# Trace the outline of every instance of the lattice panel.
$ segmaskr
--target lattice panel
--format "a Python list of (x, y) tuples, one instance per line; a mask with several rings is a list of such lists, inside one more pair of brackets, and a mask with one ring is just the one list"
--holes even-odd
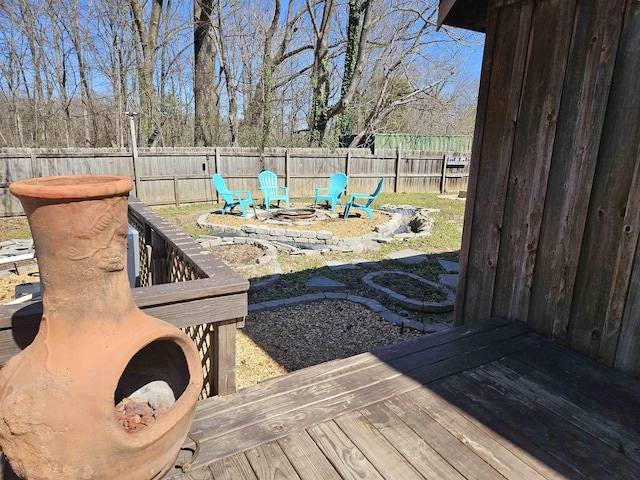
[(213, 333), (213, 326), (210, 324), (202, 324), (200, 325), (192, 326), (181, 329), (188, 335), (189, 335), (196, 345), (200, 355), (202, 366), (204, 381), (202, 390), (199, 398), (204, 399), (213, 395), (213, 386), (210, 382), (211, 363), (212, 349), (211, 340)]
[(194, 269), (191, 263), (184, 259), (181, 255), (168, 245), (167, 246), (168, 259), (167, 260), (169, 272), (169, 282), (179, 282), (199, 279), (200, 277)]

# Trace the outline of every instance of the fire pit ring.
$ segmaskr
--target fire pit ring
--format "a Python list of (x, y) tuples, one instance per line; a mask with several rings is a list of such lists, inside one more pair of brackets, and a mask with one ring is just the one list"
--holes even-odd
[(273, 217), (279, 219), (294, 220), (298, 220), (314, 218), (316, 215), (316, 210), (312, 208), (291, 208), (287, 209), (281, 209), (273, 213)]

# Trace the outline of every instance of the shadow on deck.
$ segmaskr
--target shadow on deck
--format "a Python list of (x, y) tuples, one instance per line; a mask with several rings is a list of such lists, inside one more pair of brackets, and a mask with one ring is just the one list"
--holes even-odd
[(506, 478), (518, 480), (532, 478), (639, 478), (640, 467), (640, 383), (529, 332), (524, 325), (493, 319), (359, 355), (311, 367), (259, 384), (229, 396), (201, 400), (191, 431), (202, 447), (188, 474), (176, 470), (167, 477), (185, 479), (260, 479), (267, 478), (306, 479), (379, 478), (392, 479)]

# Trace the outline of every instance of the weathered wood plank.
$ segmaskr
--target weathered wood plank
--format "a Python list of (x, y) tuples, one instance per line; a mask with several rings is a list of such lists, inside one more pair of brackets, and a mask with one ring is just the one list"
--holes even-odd
[(330, 480), (341, 480), (340, 476), (315, 443), (306, 431), (301, 431), (277, 440), (280, 446), (300, 476), (302, 480), (313, 480), (317, 479)]
[[(639, 345), (640, 331), (640, 323), (638, 319), (640, 315), (640, 249), (637, 249), (635, 259), (632, 264), (633, 268), (628, 289), (628, 294), (624, 308), (624, 313), (621, 323), (617, 323), (619, 311), (616, 307), (608, 311), (604, 329), (603, 342), (601, 346), (601, 353), (605, 362), (609, 362), (611, 353), (615, 354), (614, 367), (619, 370), (640, 379), (640, 349)], [(611, 346), (618, 332), (615, 353)], [(640, 224), (634, 223), (634, 230), (640, 229)], [(636, 188), (640, 191), (640, 185)], [(617, 302), (614, 306), (620, 306)]]
[(240, 294), (223, 296), (194, 301), (148, 308), (142, 310), (150, 315), (164, 320), (180, 328), (196, 324), (225, 322), (231, 319), (241, 318), (247, 315), (247, 297), (245, 293)]
[(437, 422), (416, 404), (405, 396), (398, 396), (383, 402), (387, 407), (423, 439), (428, 445), (465, 478), (471, 478), (479, 480), (496, 480), (505, 478), (487, 462), (482, 459), (455, 436)]
[(331, 378), (335, 379), (372, 366), (380, 360), (386, 361), (454, 341), (459, 338), (464, 338), (513, 323), (506, 320), (496, 318), (485, 321), (463, 326), (410, 340), (376, 350), (372, 353), (364, 353), (356, 356), (323, 363), (321, 367), (302, 369), (243, 390), (241, 402), (218, 399), (214, 402), (201, 402), (196, 413), (196, 421), (212, 414), (218, 415), (224, 411), (240, 408), (244, 410), (254, 403), (259, 402), (267, 395), (274, 400), (279, 396), (289, 394), (302, 388), (311, 386)]
[(434, 391), (447, 401), (459, 406), (468, 416), (484, 426), (496, 435), (503, 437), (505, 446), (519, 456), (524, 452), (524, 459), (529, 461), (533, 457), (532, 465), (548, 479), (560, 479), (569, 478), (582, 479), (586, 478), (573, 463), (571, 458), (569, 462), (562, 459), (564, 454), (553, 451), (549, 451), (538, 445), (549, 439), (548, 428), (534, 419), (528, 419), (516, 408), (512, 404), (511, 399), (493, 391), (484, 392), (483, 385), (477, 385), (462, 374), (454, 377), (449, 377), (432, 385)]
[[(594, 422), (588, 422), (583, 415), (578, 425), (566, 418), (572, 416), (570, 402), (555, 402), (553, 411), (543, 405), (544, 397), (549, 398), (554, 392), (547, 393), (542, 387), (531, 382), (525, 387), (518, 384), (516, 375), (508, 368), (491, 365), (466, 372), (459, 376), (449, 378), (442, 383), (457, 384), (458, 393), (471, 392), (477, 398), (482, 398), (486, 401), (485, 408), (503, 412), (502, 408), (509, 409), (516, 415), (509, 418), (510, 423), (518, 426), (526, 440), (521, 439), (522, 448), (526, 451), (531, 442), (537, 442), (543, 450), (550, 453), (566, 463), (587, 478), (633, 478), (640, 470), (640, 464), (618, 450), (619, 446), (612, 447), (603, 443), (601, 438), (584, 429), (585, 425), (589, 429), (599, 428), (600, 433), (605, 433), (604, 428), (594, 426)], [(617, 438), (625, 449), (625, 435)], [(446, 396), (450, 400), (454, 396)], [(466, 406), (460, 402), (461, 408)]]
[[(637, 248), (639, 240), (640, 226), (639, 210), (640, 200), (640, 153), (637, 140), (640, 136), (640, 121), (636, 115), (634, 124), (627, 127), (630, 136), (635, 128), (635, 169), (625, 212), (616, 267), (612, 297), (606, 315), (599, 355), (605, 363), (636, 377), (640, 378), (640, 349), (638, 339), (640, 335), (640, 294), (636, 286), (640, 283), (640, 253)], [(637, 54), (638, 34), (640, 27), (640, 9), (637, 2), (628, 4), (626, 15), (628, 22), (622, 41), (625, 49), (624, 60), (627, 79), (640, 75), (640, 67)], [(628, 139), (624, 143), (630, 154), (634, 156), (634, 142)], [(639, 99), (635, 98), (634, 104), (628, 107), (636, 113), (640, 112)], [(629, 272), (634, 249), (636, 249), (633, 271)], [(620, 313), (624, 307), (624, 315), (620, 321)], [(627, 289), (627, 278), (631, 279)]]
[(490, 67), (490, 77), (486, 91), (482, 92), (486, 97), (479, 99), (479, 104), (485, 105), (485, 116), (480, 136), (482, 142), (479, 154), (475, 145), (471, 164), (476, 164), (477, 171), (474, 175), (475, 190), (472, 211), (466, 218), (463, 242), (463, 275), (457, 291), (456, 324), (481, 320), (491, 316), (496, 270), (502, 233), (504, 210), (515, 126), (519, 108), (521, 84), (523, 79), (533, 1), (529, 1), (489, 10), (488, 28), (489, 32), (495, 31), (491, 50), (485, 52), (486, 62)]
[(529, 397), (536, 402), (599, 439), (616, 450), (623, 444), (625, 455), (640, 463), (640, 431), (636, 422), (629, 422), (619, 423), (610, 414), (607, 408), (548, 376), (513, 358), (504, 358), (491, 365), (491, 374), (510, 378), (512, 390), (521, 397)]
[[(290, 392), (288, 396), (269, 397), (242, 408), (229, 409), (216, 415), (214, 409), (208, 409), (210, 415), (195, 420), (191, 431), (201, 440), (201, 455), (212, 460), (234, 453), (240, 449), (249, 448), (328, 420), (342, 414), (392, 397), (420, 387), (420, 383), (426, 383), (497, 359), (512, 352), (527, 348), (544, 339), (531, 335), (523, 335), (504, 340), (457, 357), (451, 357), (431, 365), (418, 365), (403, 375), (395, 367), (382, 363), (363, 371), (359, 370), (352, 375), (325, 381), (321, 383)], [(234, 397), (234, 403), (242, 405), (242, 391)]]
[[(520, 97), (507, 186), (499, 255), (496, 274), (492, 313), (511, 319), (526, 322), (529, 308), (529, 298), (543, 212), (552, 151), (556, 134), (557, 120), (571, 37), (576, 0), (567, 0), (560, 2), (536, 2), (530, 32), (526, 69), (522, 87), (515, 90)], [(551, 63), (554, 69), (547, 69)]]
[[(166, 321), (179, 328), (208, 323), (228, 322), (231, 317), (236, 327), (242, 324), (242, 319), (247, 313), (247, 293), (223, 296), (193, 301), (148, 308), (143, 308), (143, 312), (160, 319)], [(35, 302), (25, 306), (11, 306), (16, 308), (3, 307), (3, 311), (0, 317), (0, 362), (5, 361), (21, 351), (32, 342), (38, 330), (42, 313), (42, 302)], [(11, 316), (4, 314), (7, 309), (14, 312)]]
[(277, 478), (297, 480), (295, 479), (301, 479), (276, 441), (247, 450), (245, 454), (248, 460), (257, 477), (261, 479), (279, 479)]
[(186, 473), (182, 473), (177, 476), (172, 476), (177, 469), (169, 472), (165, 478), (169, 477), (178, 479), (183, 480), (218, 480), (212, 473), (208, 465), (201, 468), (193, 470)]
[(527, 323), (531, 330), (564, 343), (580, 249), (575, 246), (580, 245), (589, 202), (610, 85), (622, 22), (623, 0), (598, 0), (590, 2), (578, 2), (576, 9), (572, 42), (557, 123), (557, 131), (561, 133), (555, 137), (539, 240)]
[(341, 430), (334, 422), (328, 422), (310, 427), (308, 432), (318, 446), (343, 478), (373, 479), (380, 480), (384, 479), (371, 463)]
[[(618, 302), (627, 295), (627, 281), (615, 281), (617, 259), (633, 258), (636, 246), (635, 242), (627, 242), (624, 238), (625, 219), (627, 207), (638, 209), (638, 205), (629, 205), (632, 174), (640, 160), (639, 149), (640, 129), (640, 94), (629, 95), (629, 85), (635, 85), (640, 75), (640, 56), (638, 52), (640, 25), (640, 4), (628, 1), (612, 78), (598, 158), (577, 273), (566, 345), (596, 360), (600, 352), (605, 319), (611, 302)], [(631, 363), (639, 361), (640, 357), (628, 359)], [(610, 328), (616, 324), (610, 316)], [(609, 335), (615, 335), (615, 329)], [(614, 287), (621, 288), (617, 292)], [(640, 228), (636, 225), (630, 228)], [(638, 322), (637, 317), (632, 322)]]
[(528, 349), (515, 353), (512, 357), (523, 362), (558, 382), (603, 405), (611, 418), (620, 423), (640, 431), (640, 419), (637, 414), (640, 403), (640, 382), (621, 373), (601, 365), (590, 362), (584, 357), (565, 348), (549, 343), (543, 343)]
[(213, 476), (213, 480), (258, 480), (249, 462), (244, 454), (236, 454), (211, 463), (208, 467)]
[(473, 336), (461, 338), (458, 341), (426, 349), (397, 358), (387, 360), (387, 363), (399, 371), (408, 374), (413, 370), (420, 369), (425, 366), (437, 363), (441, 363), (446, 360), (459, 361), (461, 356), (468, 354), (489, 345), (493, 346), (507, 339), (512, 339), (529, 334), (527, 329), (522, 323), (513, 323), (491, 330), (480, 332)]
[(370, 462), (384, 478), (401, 478), (405, 480), (423, 480), (424, 478), (394, 447), (362, 414), (356, 411), (347, 413), (334, 419), (334, 421), (341, 430)]
[[(202, 412), (198, 411), (195, 421), (200, 429), (207, 433), (210, 427), (221, 421), (230, 425), (232, 421), (236, 428), (253, 425), (260, 419), (275, 413), (285, 414), (306, 404), (313, 404), (324, 395), (331, 396), (340, 406), (340, 398), (338, 394), (347, 394), (367, 387), (379, 385), (378, 399), (386, 398), (388, 386), (380, 383), (387, 380), (398, 378), (401, 373), (416, 372), (411, 375), (417, 375), (418, 370), (427, 370), (426, 375), (446, 374), (449, 368), (468, 368), (467, 365), (474, 365), (475, 358), (495, 358), (495, 354), (511, 348), (518, 348), (518, 343), (506, 344), (504, 340), (520, 336), (525, 332), (522, 325), (513, 324), (497, 329), (462, 338), (457, 342), (450, 342), (396, 358), (387, 359), (383, 362), (374, 355), (369, 353), (360, 355), (356, 359), (370, 359), (366, 362), (358, 363), (356, 367), (343, 370), (335, 370), (332, 364), (328, 366), (330, 374), (322, 375), (325, 365), (314, 368), (315, 376), (305, 381), (295, 382), (273, 379), (245, 390), (234, 399), (233, 408), (225, 408), (230, 403), (218, 398)], [(270, 399), (267, 406), (263, 404), (266, 394)], [(488, 344), (496, 345), (496, 348), (481, 348)], [(270, 394), (272, 390), (277, 390), (279, 394)], [(482, 351), (478, 356), (476, 352), (479, 347)], [(289, 388), (283, 389), (287, 384)]]
[[(431, 435), (422, 438), (396, 415), (389, 407), (382, 403), (363, 407), (359, 411), (377, 430), (380, 434), (384, 436), (393, 447), (398, 450), (411, 465), (426, 478), (432, 480), (461, 480), (465, 478), (428, 444), (434, 436)], [(446, 434), (447, 432), (440, 432)]]
[(515, 454), (504, 445), (504, 440), (500, 439), (491, 430), (484, 427), (466, 416), (463, 410), (457, 408), (445, 400), (429, 388), (412, 390), (406, 396), (416, 404), (443, 427), (506, 478), (515, 480), (534, 479), (538, 480), (545, 478), (520, 456)]
[(226, 322), (221, 322), (216, 325), (213, 332), (213, 340), (212, 344), (218, 347), (210, 349), (210, 359), (212, 367), (210, 373), (210, 381), (214, 389), (213, 394), (224, 396), (236, 392), (236, 320), (232, 319)]

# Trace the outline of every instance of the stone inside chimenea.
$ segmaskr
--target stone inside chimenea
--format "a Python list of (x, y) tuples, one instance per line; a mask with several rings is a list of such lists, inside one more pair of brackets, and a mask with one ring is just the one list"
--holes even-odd
[(129, 433), (134, 433), (150, 426), (170, 409), (185, 390), (189, 382), (189, 374), (187, 362), (182, 350), (174, 343), (166, 340), (159, 340), (153, 342), (142, 349), (133, 357), (123, 372), (114, 395), (115, 413), (122, 427)]

